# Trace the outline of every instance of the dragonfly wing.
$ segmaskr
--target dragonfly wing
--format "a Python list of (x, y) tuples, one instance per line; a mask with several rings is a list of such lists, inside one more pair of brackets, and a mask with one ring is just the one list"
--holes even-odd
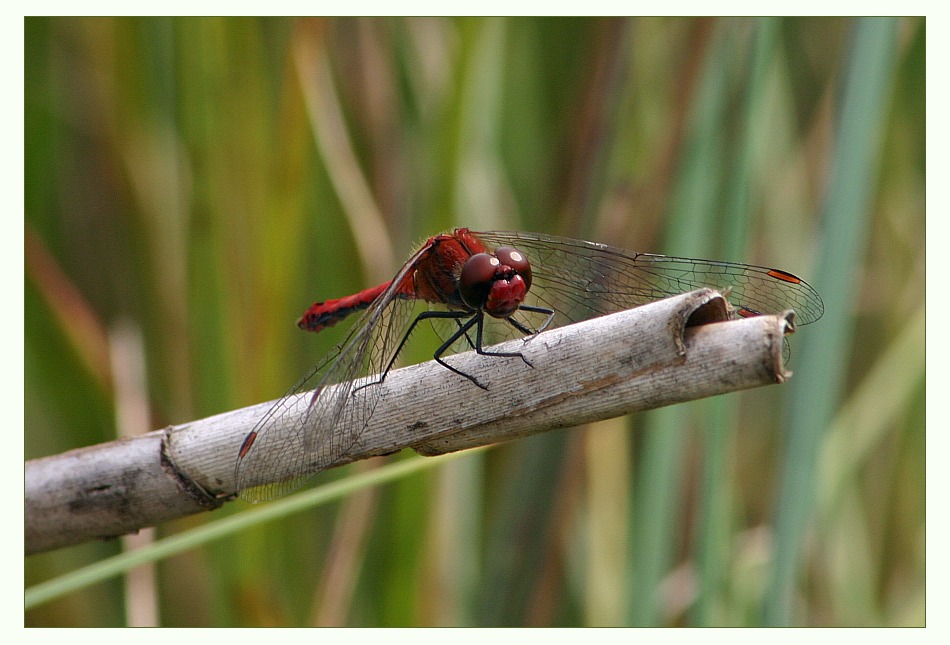
[[(399, 272), (388, 289), (382, 293), (362, 315), (341, 345), (329, 354), (268, 411), (244, 441), (235, 466), (235, 478), (240, 497), (253, 502), (270, 500), (284, 495), (305, 484), (320, 472), (338, 463), (355, 448), (378, 403), (383, 388), (373, 386), (359, 387), (361, 383), (372, 382), (392, 364), (400, 341), (408, 328), (415, 301), (404, 293), (399, 294), (399, 286), (427, 247), (423, 247)], [(365, 381), (353, 382), (369, 374)]]
[(807, 324), (821, 318), (824, 306), (817, 292), (804, 281), (783, 271), (753, 265), (638, 253), (601, 244), (535, 233), (507, 232), (473, 233), (489, 247), (509, 245), (524, 251), (532, 265), (533, 283), (531, 291), (538, 305), (554, 309), (558, 314), (552, 324), (556, 326), (641, 305), (667, 297), (700, 288), (707, 287), (729, 292), (728, 299), (736, 310), (767, 314), (792, 308), (797, 312), (799, 324)]

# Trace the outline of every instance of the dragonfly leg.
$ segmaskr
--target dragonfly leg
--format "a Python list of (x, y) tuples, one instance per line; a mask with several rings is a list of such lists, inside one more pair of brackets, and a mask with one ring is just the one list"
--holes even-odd
[[(477, 334), (475, 348), (478, 353), (481, 346), (481, 334), (483, 315), (479, 310), (475, 312), (462, 312), (471, 316), (469, 320), (464, 323), (459, 325), (459, 329), (434, 352), (433, 358), (439, 363), (451, 371), (470, 380), (477, 386), (485, 390), (489, 389), (477, 380), (476, 378), (454, 367), (447, 363), (441, 358), (445, 351), (460, 338), (464, 336), (471, 343), (468, 332), (473, 325), (477, 325)], [(444, 318), (450, 316), (438, 316), (434, 314), (446, 313), (455, 313), (453, 312), (425, 312), (433, 315), (427, 317), (439, 317)]]
[[(483, 315), (480, 311), (477, 322), (475, 351), (480, 355), (502, 357), (516, 357), (521, 358), (524, 363), (530, 367), (534, 366), (519, 352), (490, 352), (483, 349), (482, 344), (483, 320)], [(519, 322), (512, 320), (509, 316), (506, 320), (522, 333), (532, 333), (528, 328)]]
[(552, 321), (555, 315), (555, 311), (552, 309), (527, 305), (521, 305), (518, 310), (545, 314), (547, 317), (543, 324), (535, 331), (530, 333), (530, 335), (535, 335), (544, 331)]
[[(464, 333), (464, 337), (470, 349), (475, 349), (476, 345), (467, 332)], [(463, 327), (463, 323), (459, 320), (455, 320), (457, 324), (460, 329)]]
[(519, 352), (492, 352), (484, 350), (482, 345), (484, 322), (484, 312), (480, 311), (473, 312), (462, 312), (471, 316), (464, 324), (459, 320), (461, 316), (443, 314), (453, 314), (458, 312), (426, 312), (420, 316), (429, 314), (425, 317), (456, 318), (459, 322), (459, 329), (437, 349), (434, 355), (435, 360), (451, 371), (470, 380), (478, 387), (487, 390), (488, 388), (474, 377), (452, 366), (443, 360), (442, 356), (452, 344), (464, 336), (472, 344), (468, 333), (474, 325), (476, 329), (476, 337), (475, 342), (472, 346), (479, 355), (502, 357), (519, 357), (529, 366), (533, 365)]
[[(381, 384), (385, 379), (415, 328), (421, 321), (432, 318), (457, 319), (472, 315), (472, 311), (428, 311), (421, 313), (415, 318), (403, 337), (385, 369), (380, 375), (379, 379), (359, 386), (353, 389), (352, 394), (363, 388), (373, 385)], [(460, 331), (453, 335), (449, 341), (440, 348), (443, 353), (446, 347), (457, 340), (471, 325), (471, 321), (464, 326), (460, 326)], [(475, 379), (453, 368), (437, 358), (440, 352), (437, 352), (436, 360), (451, 370), (473, 380), (477, 385), (481, 386)]]
[(546, 329), (553, 319), (555, 314), (554, 310), (546, 308), (525, 305), (521, 305), (518, 310), (547, 314), (547, 317), (543, 324), (536, 330), (531, 329), (522, 323), (516, 320), (512, 317), (507, 318), (506, 321), (526, 336), (523, 340), (524, 343), (529, 342), (532, 338)]

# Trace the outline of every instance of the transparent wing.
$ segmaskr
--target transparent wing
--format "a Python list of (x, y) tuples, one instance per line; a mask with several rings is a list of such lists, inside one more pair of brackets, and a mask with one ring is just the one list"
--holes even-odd
[(344, 342), (329, 354), (268, 411), (244, 441), (235, 466), (235, 478), (240, 497), (253, 502), (265, 501), (282, 496), (305, 484), (321, 471), (337, 463), (354, 448), (376, 408), (382, 388), (354, 386), (354, 380), (367, 375), (379, 375), (388, 368), (409, 325), (415, 301), (397, 295), (397, 287), (426, 248), (422, 248), (403, 268), (391, 284), (361, 316)]
[(533, 284), (525, 302), (556, 310), (552, 327), (618, 311), (703, 287), (729, 290), (728, 299), (737, 312), (748, 314), (771, 314), (790, 308), (796, 311), (798, 323), (804, 325), (818, 320), (823, 313), (823, 303), (817, 292), (804, 281), (784, 271), (746, 264), (637, 253), (601, 244), (535, 233), (505, 232), (473, 233), (489, 247), (512, 246), (524, 252), (532, 264)]

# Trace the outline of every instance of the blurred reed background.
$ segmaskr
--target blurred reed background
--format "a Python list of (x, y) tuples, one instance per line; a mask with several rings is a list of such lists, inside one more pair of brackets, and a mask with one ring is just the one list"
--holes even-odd
[[(510, 443), (162, 561), (144, 591), (126, 593), (122, 578), (94, 585), (27, 611), (24, 621), (33, 626), (115, 626), (154, 620), (165, 626), (332, 625), (369, 626), (782, 625), (921, 625), (924, 621), (924, 144), (925, 22), (921, 19), (26, 19), (25, 457), (29, 459), (114, 439), (121, 424), (152, 430), (277, 397), (340, 338), (340, 330), (304, 335), (293, 322), (315, 300), (345, 295), (387, 279), (425, 237), (454, 226), (534, 230), (602, 241), (637, 250), (780, 266), (808, 279), (824, 297), (827, 315), (792, 338), (791, 383)], [(120, 542), (87, 544), (25, 559), (28, 586), (118, 552)], [(240, 501), (216, 512), (160, 526), (159, 537), (245, 509)], [(144, 356), (144, 377), (133, 378), (123, 347)], [(433, 349), (413, 344), (407, 362), (426, 360)], [(354, 472), (340, 469), (323, 474), (325, 482)]]

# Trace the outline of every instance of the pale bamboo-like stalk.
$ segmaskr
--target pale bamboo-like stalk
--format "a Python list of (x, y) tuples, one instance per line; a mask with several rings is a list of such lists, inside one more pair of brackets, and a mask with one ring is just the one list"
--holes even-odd
[[(469, 352), (450, 357), (453, 365), (488, 386), (484, 391), (433, 361), (393, 371), (376, 387), (383, 388), (377, 407), (357, 444), (340, 464), (410, 448), (429, 456), (520, 438), (556, 428), (567, 427), (710, 396), (784, 381), (789, 374), (782, 367), (783, 336), (794, 329), (792, 312), (730, 321), (726, 302), (718, 293), (704, 289), (543, 333), (526, 340), (516, 340), (497, 346), (500, 351), (521, 351), (532, 367), (519, 359), (488, 357)], [(274, 403), (269, 402), (142, 435), (26, 462), (26, 552), (35, 553), (98, 538), (115, 537), (182, 516), (215, 508), (235, 496), (234, 467), (242, 440)], [(271, 476), (279, 480), (284, 474), (272, 471)]]

